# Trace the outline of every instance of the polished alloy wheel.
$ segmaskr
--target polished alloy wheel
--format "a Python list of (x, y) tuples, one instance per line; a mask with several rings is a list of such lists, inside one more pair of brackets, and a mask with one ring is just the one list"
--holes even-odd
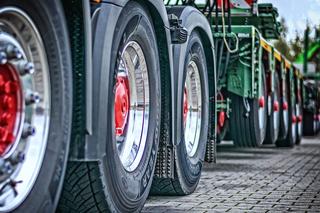
[(149, 122), (150, 102), (149, 81), (147, 64), (145, 56), (141, 47), (136, 41), (130, 41), (124, 48), (122, 52), (116, 78), (114, 110), (115, 121), (115, 130), (118, 153), (122, 164), (126, 170), (130, 172), (135, 170), (141, 162), (146, 144)]
[(259, 93), (263, 95), (259, 98), (259, 108), (258, 112), (259, 118), (259, 130), (262, 131), (265, 127), (265, 121), (266, 117), (265, 116), (266, 112), (267, 108), (266, 110), (265, 98), (264, 93), (263, 86), (261, 86), (261, 93)]
[(24, 12), (19, 9), (11, 7), (0, 8), (0, 98), (1, 102), (0, 107), (0, 211), (11, 211), (22, 203), (30, 192), (37, 177), (43, 161), (44, 154), (46, 149), (50, 116), (50, 81), (47, 58), (40, 35), (32, 20)]
[(202, 98), (201, 84), (199, 70), (197, 64), (191, 60), (187, 68), (187, 71), (184, 92), (183, 109), (184, 133), (184, 137), (187, 153), (191, 157), (193, 157), (197, 151), (199, 144), (199, 140), (201, 129), (202, 113), (201, 109), (202, 105), (202, 101), (201, 96)]

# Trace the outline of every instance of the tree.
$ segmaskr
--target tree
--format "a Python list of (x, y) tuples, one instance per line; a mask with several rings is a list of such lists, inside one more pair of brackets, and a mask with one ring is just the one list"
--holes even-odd
[(295, 58), (291, 55), (291, 50), (290, 46), (287, 41), (286, 39), (288, 31), (288, 28), (285, 19), (282, 17), (280, 21), (281, 27), (282, 27), (282, 31), (279, 38), (274, 44), (275, 48), (283, 54), (287, 59), (292, 60)]
[(291, 40), (290, 43), (291, 51), (290, 53), (293, 58), (294, 62), (297, 58), (299, 54), (300, 55), (303, 52), (304, 46), (303, 40), (298, 33), (299, 32), (296, 32), (296, 36), (295, 39)]

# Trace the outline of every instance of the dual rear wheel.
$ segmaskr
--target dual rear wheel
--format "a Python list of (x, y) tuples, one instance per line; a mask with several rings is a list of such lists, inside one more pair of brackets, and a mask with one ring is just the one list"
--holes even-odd
[(250, 99), (244, 98), (234, 94), (230, 94), (232, 105), (232, 112), (230, 118), (230, 131), (231, 137), (234, 142), (235, 146), (242, 147), (259, 147), (262, 145), (266, 135), (267, 117), (267, 92), (265, 74), (263, 69), (262, 71), (261, 83), (259, 95), (260, 94), (259, 99)]

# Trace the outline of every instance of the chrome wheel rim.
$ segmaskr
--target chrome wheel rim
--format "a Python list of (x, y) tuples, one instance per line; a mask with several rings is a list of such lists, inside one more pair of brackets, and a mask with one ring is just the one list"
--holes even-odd
[(296, 138), (296, 123), (292, 123), (292, 130), (291, 128), (292, 133), (292, 137), (295, 142)]
[(259, 107), (258, 112), (259, 122), (259, 126), (260, 132), (263, 132), (265, 127), (265, 120), (266, 110), (265, 99), (265, 95), (264, 97), (265, 92), (263, 87), (265, 86), (261, 85), (260, 88), (260, 94), (262, 94), (262, 95), (259, 99)]
[(0, 158), (0, 167), (2, 171), (0, 177), (0, 211), (11, 211), (18, 207), (26, 198), (30, 192), (37, 178), (42, 165), (45, 152), (47, 145), (47, 141), (50, 117), (50, 78), (47, 58), (42, 40), (40, 34), (35, 25), (28, 15), (18, 8), (10, 7), (0, 8), (0, 55), (5, 56), (1, 66), (10, 66), (15, 72), (17, 77), (16, 82), (21, 90), (21, 103), (18, 112), (19, 116), (15, 121), (15, 130), (13, 133), (14, 139)]
[(183, 108), (184, 134), (184, 138), (186, 149), (188, 156), (193, 157), (198, 149), (201, 129), (202, 113), (201, 109), (202, 105), (202, 94), (200, 76), (199, 69), (195, 61), (191, 60), (188, 65), (187, 69), (185, 85), (184, 89)]
[(135, 170), (141, 162), (145, 149), (149, 124), (150, 101), (149, 80), (147, 64), (145, 56), (141, 47), (136, 41), (130, 41), (124, 48), (121, 54), (120, 61), (117, 72), (117, 82), (115, 88), (115, 125), (116, 143), (118, 155), (123, 166), (126, 170), (130, 172)]

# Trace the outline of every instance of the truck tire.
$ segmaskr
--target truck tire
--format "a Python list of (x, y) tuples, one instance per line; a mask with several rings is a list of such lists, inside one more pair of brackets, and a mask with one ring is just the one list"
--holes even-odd
[(131, 0), (123, 9), (117, 22), (112, 41), (103, 40), (109, 38), (105, 35), (101, 35), (103, 42), (112, 44), (112, 56), (96, 55), (102, 59), (101, 63), (105, 63), (105, 57), (111, 57), (111, 63), (106, 72), (110, 72), (109, 79), (105, 79), (105, 83), (99, 89), (99, 93), (103, 99), (100, 103), (98, 118), (99, 129), (97, 131), (99, 147), (104, 147), (102, 156), (97, 161), (89, 162), (70, 162), (58, 211), (60, 212), (138, 212), (142, 209), (150, 190), (155, 166), (159, 140), (160, 115), (161, 109), (160, 68), (158, 50), (154, 28), (150, 16), (142, 5)]
[(72, 117), (72, 74), (70, 49), (66, 24), (59, 1), (45, 0), (32, 0), (28, 1), (10, 0), (1, 0), (0, 5), (0, 118), (0, 165), (1, 169), (0, 212), (54, 212), (60, 195), (68, 156)]
[(274, 79), (275, 89), (273, 93), (268, 97), (268, 114), (269, 114), (267, 123), (267, 127), (266, 138), (264, 143), (267, 144), (273, 144), (275, 143), (277, 139), (279, 134), (280, 120), (280, 115), (279, 110), (280, 112), (280, 105), (279, 107), (280, 101), (280, 85), (279, 78), (277, 73), (274, 74)]
[[(266, 82), (264, 70), (262, 70), (262, 81), (261, 92), (262, 96), (258, 99), (244, 99), (244, 98), (234, 94), (230, 94), (232, 109), (230, 119), (230, 130), (231, 136), (235, 146), (242, 147), (260, 147), (265, 139), (267, 122), (267, 108), (265, 103), (267, 102), (267, 95)], [(248, 113), (247, 107), (250, 111)]]
[(313, 113), (308, 111), (304, 111), (303, 116), (303, 134), (307, 136), (314, 136), (317, 132), (317, 121), (314, 119), (316, 115)]
[(181, 86), (182, 87), (177, 89), (182, 93), (177, 96), (182, 98), (178, 102), (181, 113), (179, 116), (182, 131), (180, 135), (182, 136), (178, 144), (175, 148), (175, 166), (174, 170), (175, 174), (175, 179), (165, 178), (155, 178), (151, 190), (152, 194), (163, 195), (184, 195), (191, 194), (196, 189), (201, 175), (202, 163), (204, 159), (206, 147), (208, 131), (209, 94), (209, 90), (207, 74), (207, 66), (205, 54), (200, 35), (195, 31), (191, 33), (186, 51), (182, 54), (185, 54), (184, 70), (183, 75)]
[(295, 145), (297, 136), (296, 121), (296, 99), (294, 91), (295, 90), (290, 87), (294, 87), (294, 85), (293, 84), (288, 82), (289, 80), (289, 78), (287, 82), (290, 88), (288, 91), (287, 89), (287, 94), (289, 98), (288, 115), (289, 120), (288, 127), (288, 133), (286, 138), (281, 140), (279, 140), (276, 142), (276, 146), (279, 147), (292, 147)]
[(289, 118), (288, 99), (289, 101), (288, 92), (289, 90), (287, 81), (285, 80), (287, 79), (282, 79), (281, 82), (281, 89), (280, 108), (280, 124), (278, 140), (282, 140), (286, 138), (288, 134), (289, 124)]

